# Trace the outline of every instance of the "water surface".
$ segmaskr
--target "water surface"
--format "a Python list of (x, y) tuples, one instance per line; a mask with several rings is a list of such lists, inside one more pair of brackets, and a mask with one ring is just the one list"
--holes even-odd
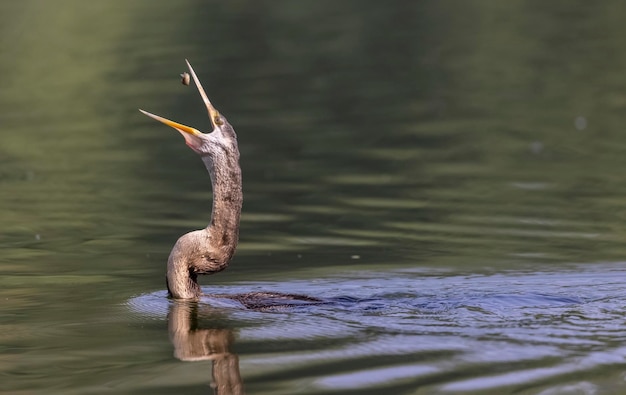
[[(621, 2), (418, 2), (268, 2), (151, 2), (53, 3), (32, 0), (0, 5), (0, 108), (0, 249), (0, 351), (0, 390), (9, 393), (210, 393), (210, 383), (227, 386), (223, 392), (265, 394), (432, 394), (447, 393), (506, 394), (618, 394), (624, 391), (625, 220), (626, 98), (624, 7)], [(204, 280), (206, 292), (234, 293), (261, 290), (304, 293), (333, 300), (332, 304), (270, 312), (249, 311), (208, 300), (196, 306), (165, 299), (164, 268), (169, 251), (179, 234), (205, 226), (210, 216), (210, 184), (201, 162), (176, 133), (139, 114), (138, 107), (202, 129), (210, 125), (196, 91), (179, 83), (185, 57), (192, 62), (213, 101), (237, 129), (241, 150), (245, 198), (240, 247), (228, 271)]]

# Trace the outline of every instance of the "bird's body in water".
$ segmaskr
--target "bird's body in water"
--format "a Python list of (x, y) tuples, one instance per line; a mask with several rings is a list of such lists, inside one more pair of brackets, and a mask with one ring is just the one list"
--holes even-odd
[[(222, 271), (228, 266), (237, 246), (239, 234), (239, 225), (243, 199), (241, 169), (239, 163), (239, 152), (236, 133), (226, 118), (215, 109), (209, 100), (191, 65), (187, 62), (192, 77), (207, 108), (213, 131), (205, 134), (193, 128), (141, 110), (141, 112), (179, 131), (190, 148), (200, 156), (210, 175), (213, 192), (213, 201), (211, 218), (209, 224), (205, 229), (193, 231), (180, 237), (174, 246), (168, 258), (166, 280), (169, 296), (175, 299), (197, 300), (204, 296), (197, 281), (197, 275), (212, 274)], [(234, 299), (251, 308), (259, 308), (322, 302), (321, 300), (303, 295), (287, 294), (268, 292), (256, 292), (245, 294), (213, 294), (207, 296)]]

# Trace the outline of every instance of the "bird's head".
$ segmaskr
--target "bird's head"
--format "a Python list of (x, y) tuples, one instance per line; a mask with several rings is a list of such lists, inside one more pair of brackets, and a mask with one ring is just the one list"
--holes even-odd
[(218, 152), (224, 150), (228, 151), (232, 149), (238, 152), (237, 148), (236, 133), (225, 117), (218, 112), (209, 100), (205, 92), (190, 63), (186, 61), (197, 88), (207, 108), (210, 120), (213, 127), (212, 131), (208, 133), (203, 133), (196, 129), (170, 120), (140, 109), (142, 113), (179, 131), (184, 138), (187, 145), (194, 151), (202, 156), (213, 156)]

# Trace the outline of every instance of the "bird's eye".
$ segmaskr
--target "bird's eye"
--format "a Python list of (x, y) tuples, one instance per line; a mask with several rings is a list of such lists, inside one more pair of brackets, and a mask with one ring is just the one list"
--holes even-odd
[(217, 125), (223, 125), (223, 121), (222, 121), (220, 116), (219, 115), (215, 115), (214, 118), (214, 123)]

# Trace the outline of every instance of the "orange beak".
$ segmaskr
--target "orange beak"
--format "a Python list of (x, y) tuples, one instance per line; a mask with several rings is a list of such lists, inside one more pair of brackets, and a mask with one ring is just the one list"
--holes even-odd
[(185, 139), (187, 145), (193, 149), (199, 148), (202, 144), (202, 139), (203, 133), (194, 128), (181, 124), (159, 116), (140, 109), (139, 111), (146, 115), (171, 127), (175, 129), (180, 132)]
[[(170, 120), (156, 115), (140, 109), (142, 113), (179, 131), (185, 139), (187, 145), (193, 149), (196, 150), (200, 148), (202, 144), (204, 134), (196, 129)], [(186, 60), (190, 73), (207, 109), (213, 128), (223, 124), (223, 122), (218, 112), (212, 105), (205, 92), (190, 63)]]

